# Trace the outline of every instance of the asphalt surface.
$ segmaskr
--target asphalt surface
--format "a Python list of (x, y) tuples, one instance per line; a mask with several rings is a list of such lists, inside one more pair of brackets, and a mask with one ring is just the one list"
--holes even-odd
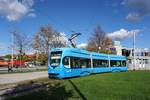
[(28, 80), (31, 80), (44, 77), (48, 77), (47, 71), (42, 71), (40, 72), (35, 72), (21, 73), (6, 74), (0, 74), (0, 85), (3, 84), (15, 83)]

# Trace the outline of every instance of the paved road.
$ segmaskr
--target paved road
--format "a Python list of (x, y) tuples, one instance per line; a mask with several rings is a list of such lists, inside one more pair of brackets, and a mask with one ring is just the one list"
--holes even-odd
[[(28, 71), (33, 72), (41, 70), (47, 70), (47, 66), (34, 66), (36, 67), (31, 67), (21, 68), (23, 67), (19, 68), (12, 68), (13, 72), (30, 72)], [(4, 74), (3, 73), (5, 74), (8, 73), (8, 68), (6, 67), (0, 67), (0, 74)], [(10, 70), (10, 72), (11, 72), (11, 71)]]
[(23, 73), (8, 74), (1, 74), (0, 77), (0, 84), (3, 84), (14, 83), (22, 81), (35, 79), (44, 77), (48, 77), (47, 71), (40, 71), (42, 72), (37, 72)]

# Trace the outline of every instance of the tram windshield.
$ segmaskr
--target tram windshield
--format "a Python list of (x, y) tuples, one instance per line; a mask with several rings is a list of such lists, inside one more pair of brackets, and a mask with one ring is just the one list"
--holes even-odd
[(60, 51), (56, 51), (58, 52), (51, 52), (50, 61), (50, 65), (53, 67), (55, 67), (59, 65), (60, 63), (62, 52)]

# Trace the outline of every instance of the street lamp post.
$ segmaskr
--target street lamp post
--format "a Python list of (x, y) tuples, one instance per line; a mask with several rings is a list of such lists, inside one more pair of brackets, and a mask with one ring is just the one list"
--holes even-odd
[(99, 45), (98, 49), (98, 53), (100, 53), (101, 47)]

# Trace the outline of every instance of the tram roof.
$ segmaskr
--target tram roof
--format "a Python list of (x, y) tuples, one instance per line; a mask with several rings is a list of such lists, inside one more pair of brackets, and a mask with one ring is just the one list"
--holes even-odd
[(125, 58), (127, 57), (119, 55), (109, 54), (100, 53), (92, 52), (85, 50), (77, 48), (52, 48), (51, 51), (67, 51), (80, 52), (88, 54), (91, 54), (95, 56), (104, 56), (108, 57), (108, 56), (113, 59), (119, 59), (117, 58), (121, 59), (119, 58), (123, 59), (127, 59)]

